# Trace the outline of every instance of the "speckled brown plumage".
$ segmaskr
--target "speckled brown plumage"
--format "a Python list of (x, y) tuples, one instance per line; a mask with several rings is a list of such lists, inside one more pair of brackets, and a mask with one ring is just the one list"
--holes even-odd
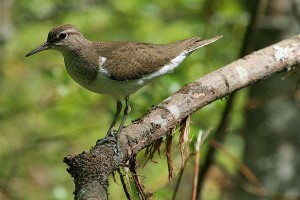
[(174, 43), (157, 45), (157, 44), (140, 43), (132, 42), (99, 42), (93, 43), (93, 49), (97, 51), (97, 55), (102, 56), (107, 58), (103, 66), (108, 71), (111, 78), (121, 81), (128, 80), (137, 79), (145, 75), (149, 74), (158, 70), (168, 63), (177, 56), (184, 51), (190, 52), (194, 50), (199, 46), (203, 45), (202, 41), (198, 38), (192, 38), (179, 41)]

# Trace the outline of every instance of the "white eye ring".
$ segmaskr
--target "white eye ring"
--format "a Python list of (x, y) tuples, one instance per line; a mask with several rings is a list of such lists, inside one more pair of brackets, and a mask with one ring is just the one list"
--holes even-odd
[(63, 39), (67, 38), (68, 34), (64, 32), (63, 32), (59, 34), (59, 39)]

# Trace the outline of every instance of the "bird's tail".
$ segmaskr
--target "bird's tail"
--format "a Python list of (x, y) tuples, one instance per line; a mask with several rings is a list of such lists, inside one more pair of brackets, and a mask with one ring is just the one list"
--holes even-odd
[(202, 47), (214, 42), (219, 39), (223, 37), (222, 35), (218, 36), (208, 39), (204, 40), (202, 40), (202, 39), (198, 37), (187, 39), (188, 44), (190, 44), (186, 47), (185, 51), (188, 53), (190, 53)]
[(183, 53), (185, 53), (185, 55), (188, 55), (199, 48), (200, 48), (213, 42), (219, 39), (224, 36), (217, 36), (212, 38), (204, 40), (203, 41), (200, 37), (196, 37), (182, 40), (164, 45), (160, 45), (160, 47), (162, 47), (164, 51), (174, 55), (175, 57), (180, 54)]

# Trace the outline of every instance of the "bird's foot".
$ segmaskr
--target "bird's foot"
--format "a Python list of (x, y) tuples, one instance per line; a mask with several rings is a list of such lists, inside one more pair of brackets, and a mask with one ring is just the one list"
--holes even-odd
[(110, 147), (113, 147), (114, 152), (117, 154), (119, 154), (120, 151), (118, 143), (118, 139), (117, 135), (109, 136), (108, 135), (104, 138), (100, 139), (97, 140), (96, 145), (101, 145), (105, 144)]
[(117, 144), (117, 138), (115, 136), (111, 136), (107, 135), (105, 138), (99, 139), (97, 140), (96, 145), (102, 145), (106, 143), (111, 144), (112, 143)]

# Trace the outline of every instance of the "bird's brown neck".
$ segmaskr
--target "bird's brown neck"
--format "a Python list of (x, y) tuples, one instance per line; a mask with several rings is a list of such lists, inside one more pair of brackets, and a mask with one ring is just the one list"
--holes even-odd
[[(87, 51), (88, 47), (84, 47), (79, 50), (73, 51), (66, 51), (62, 52), (67, 72), (76, 82), (85, 87), (95, 80), (97, 75), (99, 71), (99, 66), (98, 59), (96, 58), (91, 59), (88, 57), (95, 56), (91, 49)], [(96, 62), (91, 62), (91, 60), (95, 61)], [(83, 48), (87, 48), (87, 49), (83, 49)]]

